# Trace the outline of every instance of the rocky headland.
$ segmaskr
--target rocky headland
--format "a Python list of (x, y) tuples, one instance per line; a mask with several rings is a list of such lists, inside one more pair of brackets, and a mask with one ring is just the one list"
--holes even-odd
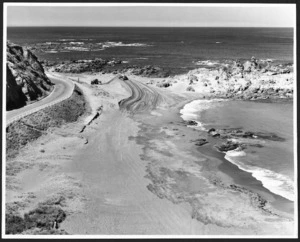
[(19, 108), (26, 105), (28, 103), (37, 100), (46, 96), (52, 91), (53, 85), (49, 79), (46, 75), (43, 67), (36, 56), (29, 50), (20, 46), (9, 43), (7, 43), (7, 48), (6, 52), (7, 58), (6, 70), (7, 74), (6, 81), (6, 110), (10, 110), (14, 109)]
[(192, 92), (205, 94), (205, 97), (212, 98), (225, 98), (251, 100), (264, 99), (293, 98), (293, 84), (294, 80), (293, 73), (293, 64), (273, 64), (271, 60), (259, 61), (252, 57), (251, 59), (242, 63), (239, 61), (233, 61), (229, 64), (225, 64), (216, 68), (201, 68), (189, 71), (187, 74), (179, 75), (173, 77), (154, 84), (159, 87), (166, 87), (178, 92), (186, 91), (184, 92)]

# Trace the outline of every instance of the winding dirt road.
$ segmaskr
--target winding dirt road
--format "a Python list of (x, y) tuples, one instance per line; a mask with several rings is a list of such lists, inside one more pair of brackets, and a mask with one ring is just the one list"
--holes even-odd
[(120, 101), (119, 104), (120, 110), (125, 111), (129, 111), (127, 112), (134, 113), (154, 110), (162, 100), (162, 98), (158, 92), (146, 85), (140, 82), (132, 80), (125, 80), (127, 81), (123, 81), (123, 82), (129, 89), (131, 93), (131, 96), (127, 98)]

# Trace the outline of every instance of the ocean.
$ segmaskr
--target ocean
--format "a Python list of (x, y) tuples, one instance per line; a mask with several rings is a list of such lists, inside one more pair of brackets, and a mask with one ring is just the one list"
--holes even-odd
[(50, 60), (55, 61), (102, 58), (107, 59), (116, 58), (124, 61), (131, 65), (154, 65), (162, 67), (169, 70), (174, 74), (179, 74), (198, 67), (212, 63), (238, 59), (242, 60), (249, 59), (254, 56), (258, 59), (271, 59), (275, 62), (284, 63), (293, 63), (293, 28), (146, 28), (90, 27), (7, 27), (7, 39), (14, 43), (22, 45), (45, 44), (48, 50), (44, 52), (37, 52), (36, 55), (42, 60)]
[[(198, 122), (198, 128), (206, 132), (211, 128), (220, 129), (241, 129), (245, 131), (269, 133), (275, 134), (283, 139), (282, 141), (260, 140), (261, 147), (247, 146), (246, 150), (238, 151), (229, 151), (224, 154), (224, 163), (221, 167), (222, 170), (237, 178), (237, 183), (256, 191), (264, 196), (266, 191), (274, 194), (276, 198), (280, 197), (286, 199), (291, 202), (295, 200), (294, 179), (294, 163), (293, 118), (293, 101), (270, 101), (266, 102), (252, 101), (244, 101), (215, 99), (217, 100), (196, 100), (184, 106), (181, 112), (182, 118), (186, 120), (194, 120)], [(249, 174), (246, 178), (245, 174), (238, 175), (236, 169), (232, 174), (233, 168), (229, 163), (233, 164), (236, 168)], [(258, 188), (258, 182), (267, 190)]]

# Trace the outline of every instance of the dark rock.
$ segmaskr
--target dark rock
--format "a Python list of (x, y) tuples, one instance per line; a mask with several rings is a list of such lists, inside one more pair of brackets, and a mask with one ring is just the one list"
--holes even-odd
[(103, 84), (102, 83), (102, 82), (97, 79), (95, 79), (91, 81), (91, 85)]
[(227, 142), (222, 144), (218, 146), (216, 146), (217, 149), (222, 152), (226, 152), (228, 151), (237, 149), (239, 146), (240, 148), (239, 144), (235, 143), (231, 141), (227, 141)]
[(208, 131), (208, 133), (210, 133), (217, 130), (213, 129), (215, 128), (210, 128)]
[(246, 132), (241, 136), (244, 138), (253, 138), (254, 133), (252, 132), (246, 131), (248, 132)]
[(199, 146), (203, 146), (205, 144), (210, 143), (205, 139), (199, 139), (195, 140), (195, 145)]
[(195, 126), (199, 124), (195, 121), (191, 120), (190, 120), (188, 122), (187, 120), (187, 125), (192, 125)]
[(7, 43), (7, 47), (6, 51), (7, 59), (6, 68), (7, 72), (6, 87), (6, 110), (10, 110), (21, 107), (25, 105), (27, 101), (33, 101), (45, 96), (51, 91), (53, 84), (46, 75), (43, 67), (36, 56), (29, 50), (20, 46)]
[(220, 133), (214, 132), (212, 132), (210, 133), (212, 137), (220, 137), (221, 136)]

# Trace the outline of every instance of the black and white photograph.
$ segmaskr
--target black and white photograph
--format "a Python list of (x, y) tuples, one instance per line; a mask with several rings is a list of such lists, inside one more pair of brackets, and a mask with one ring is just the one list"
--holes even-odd
[(111, 3), (4, 2), (3, 9), (2, 139), (2, 238), (249, 238), (298, 238), (297, 110), (296, 67), (296, 3), (292, 1), (277, 3)]

